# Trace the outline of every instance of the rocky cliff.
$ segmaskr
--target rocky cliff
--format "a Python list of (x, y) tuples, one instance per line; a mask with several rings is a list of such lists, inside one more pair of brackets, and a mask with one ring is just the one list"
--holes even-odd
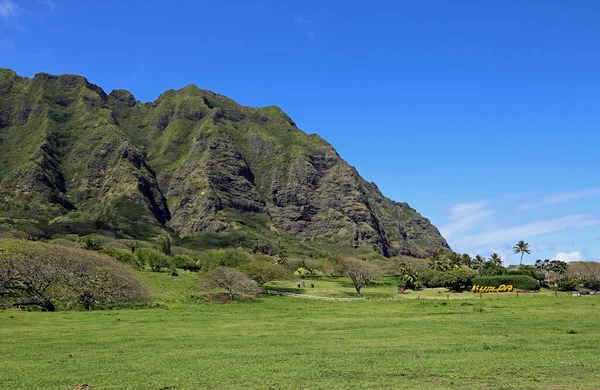
[(242, 106), (227, 98), (192, 85), (179, 90), (168, 90), (152, 103), (140, 103), (128, 91), (116, 90), (108, 94), (81, 76), (37, 74), (34, 78), (24, 78), (9, 70), (0, 70), (0, 216), (43, 219), (50, 221), (65, 219), (93, 219), (114, 230), (133, 225), (157, 225), (183, 235), (199, 232), (224, 232), (257, 222), (273, 234), (285, 235), (299, 241), (330, 242), (357, 248), (366, 244), (385, 256), (400, 254), (422, 257), (434, 250), (448, 245), (435, 226), (405, 203), (394, 202), (383, 196), (375, 184), (367, 182), (337, 154), (334, 148), (317, 135), (303, 133), (279, 107), (254, 108)]

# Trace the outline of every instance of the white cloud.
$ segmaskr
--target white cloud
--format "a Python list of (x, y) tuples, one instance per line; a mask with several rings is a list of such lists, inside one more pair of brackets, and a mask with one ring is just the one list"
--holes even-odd
[(309, 39), (309, 40), (313, 40), (315, 39), (317, 35), (316, 31), (312, 30), (306, 33), (306, 34)]
[(482, 246), (498, 243), (515, 242), (519, 240), (542, 235), (570, 230), (587, 226), (600, 225), (600, 217), (590, 214), (575, 214), (553, 219), (540, 221), (509, 227), (490, 230), (486, 232), (463, 236), (456, 240), (453, 240), (453, 244), (459, 246), (473, 247)]
[(11, 17), (16, 15), (18, 8), (18, 7), (15, 3), (10, 0), (4, 0), (0, 1), (0, 17), (7, 19)]
[(54, 11), (57, 6), (56, 5), (53, 1), (49, 0), (38, 0), (38, 3), (43, 4), (49, 7), (51, 11)]
[(477, 201), (479, 202), (461, 203), (453, 205), (450, 210), (450, 223), (441, 227), (440, 230), (443, 236), (448, 239), (457, 233), (468, 231), (476, 227), (480, 223), (490, 217), (495, 211), (487, 208), (487, 201)]
[(554, 259), (564, 261), (566, 262), (581, 261), (581, 254), (578, 252), (564, 253), (566, 252), (560, 252), (554, 256)]
[(540, 198), (533, 201), (522, 204), (518, 206), (518, 210), (527, 210), (545, 206), (547, 206), (567, 202), (580, 199), (587, 199), (596, 197), (600, 195), (600, 188), (595, 188), (593, 189), (589, 189), (577, 191), (567, 192), (561, 193)]

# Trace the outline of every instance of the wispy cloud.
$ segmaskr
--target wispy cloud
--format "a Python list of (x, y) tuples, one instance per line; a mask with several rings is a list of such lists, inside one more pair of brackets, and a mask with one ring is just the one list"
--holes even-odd
[(482, 222), (494, 214), (494, 210), (487, 208), (488, 202), (486, 201), (479, 201), (475, 202), (454, 204), (451, 208), (449, 217), (450, 221), (447, 225), (441, 227), (440, 230), (443, 236), (448, 239), (457, 233), (466, 232), (478, 226)]
[(294, 23), (296, 24), (300, 24), (307, 23), (308, 21), (308, 20), (301, 16), (295, 16), (294, 19)]
[(594, 188), (590, 189), (561, 193), (540, 198), (533, 201), (521, 204), (517, 207), (520, 211), (532, 209), (571, 201), (581, 199), (587, 199), (596, 197), (600, 196), (600, 188)]
[(514, 226), (490, 230), (485, 232), (462, 236), (456, 240), (453, 240), (453, 244), (461, 246), (472, 247), (482, 246), (500, 243), (511, 242), (532, 237), (548, 234), (566, 231), (583, 227), (600, 225), (600, 217), (592, 214), (574, 214), (552, 219), (545, 220)]
[(578, 252), (573, 252), (569, 253), (561, 252), (554, 256), (554, 259), (563, 261), (567, 262), (580, 261), (582, 260), (582, 255)]
[(311, 41), (316, 39), (317, 35), (316, 31), (312, 30), (310, 32), (309, 30), (306, 34), (309, 40), (311, 40)]
[(38, 0), (38, 3), (48, 6), (50, 9), (50, 11), (54, 11), (55, 10), (57, 6), (56, 5), (53, 1), (49, 0)]
[(16, 15), (18, 11), (18, 7), (15, 3), (10, 0), (0, 0), (0, 17), (7, 19), (16, 16)]

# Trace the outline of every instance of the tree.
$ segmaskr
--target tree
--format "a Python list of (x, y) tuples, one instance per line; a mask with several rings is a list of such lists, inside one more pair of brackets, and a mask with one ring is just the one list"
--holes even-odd
[(77, 248), (13, 240), (0, 240), (0, 298), (14, 306), (29, 305), (39, 306), (44, 311), (55, 311), (55, 301), (69, 302), (81, 304), (86, 309), (90, 309), (93, 304), (110, 304), (120, 302), (134, 302), (147, 301), (151, 295), (130, 269), (117, 261), (105, 255)]
[(429, 265), (431, 269), (438, 271), (445, 271), (448, 269), (447, 256), (446, 252), (441, 249), (436, 249), (429, 257)]
[(236, 295), (256, 293), (260, 291), (257, 286), (256, 282), (250, 279), (240, 271), (226, 267), (219, 267), (206, 274), (202, 284), (204, 288), (221, 288), (226, 290), (230, 300), (235, 300)]
[(522, 265), (523, 255), (526, 254), (530, 254), (531, 252), (529, 248), (529, 244), (522, 240), (520, 240), (514, 247), (512, 252), (516, 254), (521, 253), (520, 265)]
[(168, 235), (165, 235), (157, 237), (156, 242), (157, 242), (157, 246), (160, 252), (167, 256), (171, 256), (172, 255), (171, 246), (171, 240), (169, 236)]
[(364, 261), (358, 259), (350, 258), (348, 259), (344, 259), (340, 261), (340, 272), (351, 279), (356, 291), (358, 295), (361, 295), (361, 289), (369, 283), (374, 278), (376, 273), (374, 266)]
[(483, 267), (487, 260), (486, 258), (480, 255), (476, 255), (472, 262), (471, 267), (474, 269), (479, 270)]
[(550, 271), (554, 272), (557, 277), (556, 278), (556, 279), (560, 278), (563, 274), (567, 272), (569, 266), (566, 262), (558, 260), (554, 260), (550, 261), (549, 266)]
[(465, 266), (471, 267), (473, 261), (470, 255), (466, 253), (462, 255), (462, 264), (467, 265)]
[(585, 287), (592, 290), (599, 291), (600, 289), (600, 263), (591, 261), (589, 262), (575, 262), (569, 263), (568, 276), (572, 278), (577, 278), (583, 285)]
[(448, 288), (451, 291), (459, 291), (469, 286), (470, 286), (473, 275), (473, 271), (467, 268), (460, 268), (439, 274), (437, 283), (444, 287)]
[(448, 260), (449, 268), (452, 269), (460, 267), (460, 266), (463, 262), (463, 258), (461, 254), (454, 252), (448, 256)]
[(239, 267), (239, 270), (256, 282), (258, 286), (262, 286), (264, 284), (274, 280), (278, 280), (291, 279), (292, 275), (290, 274), (289, 270), (282, 266), (264, 261), (255, 261), (250, 263), (244, 264)]
[(401, 263), (398, 268), (398, 273), (402, 278), (403, 282), (407, 288), (416, 289), (416, 284), (418, 280), (418, 274), (414, 268), (404, 263)]
[(280, 265), (287, 265), (288, 263), (288, 255), (287, 248), (280, 242), (278, 245), (276, 259), (276, 263)]
[(493, 253), (490, 257), (489, 261), (498, 266), (501, 266), (502, 264), (502, 258), (497, 253)]
[(156, 251), (151, 249), (145, 248), (139, 248), (135, 250), (135, 254), (141, 264), (144, 264), (149, 266), (153, 272), (159, 272), (163, 269), (172, 267), (172, 259), (162, 253)]

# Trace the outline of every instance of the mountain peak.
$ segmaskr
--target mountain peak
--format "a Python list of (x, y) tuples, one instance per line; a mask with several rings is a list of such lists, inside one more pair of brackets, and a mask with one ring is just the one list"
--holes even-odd
[(91, 221), (119, 234), (136, 235), (140, 232), (167, 229), (182, 236), (192, 236), (208, 233), (237, 238), (239, 244), (267, 251), (282, 239), (291, 240), (305, 247), (330, 248), (339, 253), (375, 251), (385, 256), (404, 255), (423, 257), (437, 248), (448, 248), (447, 243), (436, 228), (407, 204), (391, 201), (382, 194), (374, 183), (368, 183), (319, 136), (305, 134), (284, 111), (275, 105), (257, 108), (243, 106), (226, 97), (193, 85), (165, 92), (153, 103), (141, 105), (129, 91), (115, 89), (108, 95), (81, 76), (39, 73), (32, 79), (16, 78), (14, 72), (3, 70), (0, 77), (10, 79), (10, 86), (0, 90), (0, 216), (38, 219), (59, 223), (77, 223)]

